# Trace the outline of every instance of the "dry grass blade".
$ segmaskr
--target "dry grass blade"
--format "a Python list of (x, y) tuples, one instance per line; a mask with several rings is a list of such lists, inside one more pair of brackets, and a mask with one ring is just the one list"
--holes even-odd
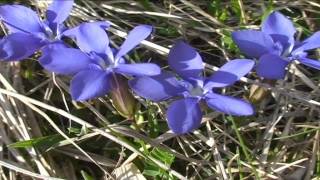
[(32, 177), (41, 179), (54, 180), (63, 180), (63, 179), (51, 177), (50, 176), (46, 176), (39, 174), (34, 173), (30, 171), (19, 167), (19, 165), (7, 162), (3, 160), (0, 160), (0, 165), (7, 168), (12, 170), (26, 175)]
[[(8, 95), (16, 98), (25, 103), (29, 103), (33, 104), (54, 112), (71, 120), (81, 125), (91, 129), (95, 132), (97, 132), (101, 135), (121, 145), (145, 158), (149, 159), (159, 166), (160, 167), (169, 172), (180, 179), (186, 179), (184, 176), (177, 172), (171, 169), (157, 159), (151, 157), (147, 157), (142, 153), (138, 150), (136, 149), (126, 142), (111, 134), (109, 130), (105, 131), (97, 128), (91, 124), (79, 118), (74, 116), (63, 110), (46, 104), (28, 97), (0, 88), (0, 93)], [(90, 160), (94, 161), (91, 157)], [(72, 144), (76, 146), (78, 145), (74, 144)], [(72, 142), (72, 140), (69, 141)]]

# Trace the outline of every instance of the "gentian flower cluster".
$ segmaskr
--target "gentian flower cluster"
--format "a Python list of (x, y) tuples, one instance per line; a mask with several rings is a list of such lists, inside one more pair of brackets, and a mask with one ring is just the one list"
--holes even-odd
[[(69, 86), (72, 99), (79, 101), (87, 100), (103, 96), (110, 92), (117, 99), (127, 100), (131, 108), (124, 108), (126, 102), (122, 101), (118, 103), (127, 115), (132, 117), (135, 107), (134, 98), (122, 98), (128, 91), (127, 77), (129, 81), (129, 87), (138, 95), (154, 102), (170, 101), (166, 114), (170, 129), (177, 134), (184, 134), (192, 131), (200, 126), (202, 117), (202, 112), (205, 105), (214, 110), (234, 116), (246, 116), (254, 114), (254, 110), (250, 103), (244, 100), (220, 94), (220, 88), (224, 88), (232, 85), (251, 71), (255, 64), (253, 60), (247, 59), (234, 59), (223, 65), (219, 70), (208, 77), (203, 76), (204, 65), (201, 57), (197, 51), (189, 45), (182, 41), (178, 41), (171, 49), (168, 58), (169, 66), (173, 72), (162, 71), (158, 65), (151, 63), (135, 63), (129, 64), (125, 56), (152, 33), (153, 28), (148, 25), (138, 25), (131, 30), (122, 45), (118, 49), (110, 46), (108, 35), (105, 30), (111, 25), (108, 21), (86, 22), (70, 29), (66, 28), (63, 23), (67, 18), (72, 8), (73, 0), (54, 0), (46, 12), (46, 17), (43, 21), (37, 13), (26, 7), (19, 5), (6, 5), (0, 6), (0, 16), (1, 20), (9, 30), (9, 34), (0, 41), (0, 59), (5, 61), (22, 60), (39, 50), (43, 53), (38, 62), (47, 70), (59, 74), (73, 76)], [(291, 61), (296, 60), (312, 68), (320, 69), (320, 62), (307, 58), (307, 51), (316, 48), (320, 47), (320, 32), (316, 33), (302, 42), (296, 41), (294, 35), (296, 31), (291, 21), (278, 12), (274, 12), (263, 22), (261, 31), (251, 30), (236, 31), (232, 35), (235, 42), (243, 53), (249, 57), (259, 59), (257, 70), (259, 76), (269, 79), (282, 79), (285, 74), (285, 69)], [(74, 40), (76, 48), (63, 41), (61, 37), (68, 37)], [(124, 83), (125, 90), (118, 88), (122, 85), (118, 82)], [(118, 93), (112, 93), (117, 87)]]
[(306, 51), (320, 47), (320, 32), (317, 32), (302, 42), (296, 41), (294, 36), (296, 32), (296, 30), (292, 22), (279, 12), (276, 11), (271, 13), (262, 24), (261, 31), (253, 30), (246, 30), (236, 31), (232, 33), (232, 38), (239, 48), (246, 56), (259, 59), (256, 70), (258, 75), (267, 79), (284, 79), (286, 72), (286, 68), (294, 59), (307, 66), (320, 70), (320, 61), (309, 59)]
[(224, 65), (216, 72), (211, 76), (206, 78), (202, 76), (203, 67), (203, 62), (199, 54), (191, 47), (187, 44), (179, 40), (170, 51), (168, 59), (170, 68), (176, 72), (180, 76), (180, 80), (176, 78), (173, 74), (165, 72), (159, 75), (151, 76), (138, 77), (130, 81), (129, 84), (134, 92), (147, 99), (157, 102), (163, 101), (175, 97), (180, 97), (180, 99), (173, 101), (169, 106), (167, 112), (168, 125), (173, 132), (177, 134), (182, 134), (190, 132), (201, 125), (202, 113), (199, 105), (204, 101), (211, 108), (220, 112), (238, 116), (252, 115), (254, 111), (251, 105), (245, 101), (228, 96), (222, 95), (218, 93), (217, 88), (221, 88), (229, 86), (233, 84), (238, 80), (249, 72), (254, 67), (254, 61), (246, 59), (237, 59), (230, 61)]
[(63, 23), (67, 18), (72, 8), (73, 0), (64, 1), (56, 0), (47, 8), (46, 14), (46, 20), (41, 20), (40, 16), (35, 12), (33, 10), (21, 5), (6, 5), (0, 6), (0, 16), (1, 20), (9, 30), (10, 34), (2, 39), (0, 42), (0, 59), (10, 61), (18, 60), (22, 60), (28, 57), (37, 51), (44, 46), (49, 44), (53, 42), (60, 41), (61, 35), (66, 29)]

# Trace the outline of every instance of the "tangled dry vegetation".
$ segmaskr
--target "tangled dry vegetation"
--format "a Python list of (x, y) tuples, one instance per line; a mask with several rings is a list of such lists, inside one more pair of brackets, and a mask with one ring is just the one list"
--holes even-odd
[[(249, 179), (316, 179), (320, 177), (320, 123), (319, 118), (320, 108), (319, 71), (296, 64), (291, 66), (285, 80), (278, 80), (273, 86), (257, 79), (256, 74), (252, 73), (231, 88), (224, 89), (223, 93), (255, 100), (256, 116), (237, 118), (210, 111), (204, 116), (201, 128), (187, 135), (177, 137), (168, 130), (163, 113), (163, 104), (156, 104), (140, 99), (141, 109), (136, 118), (136, 124), (132, 120), (121, 118), (107, 96), (96, 100), (83, 103), (72, 102), (68, 90), (68, 78), (44, 72), (37, 62), (37, 54), (27, 61), (7, 63), (1, 62), (0, 71), (0, 175), (1, 179), (28, 179), (32, 178), (47, 179), (132, 179)], [(303, 37), (320, 29), (320, 2), (303, 0), (295, 1), (256, 1), (248, 0), (210, 1), (174, 0), (153, 1), (145, 0), (129, 1), (77, 0), (67, 24), (72, 27), (84, 21), (101, 20), (110, 20), (113, 26), (108, 31), (112, 43), (115, 47), (131, 28), (139, 24), (149, 24), (155, 26), (155, 31), (151, 39), (144, 41), (142, 46), (129, 57), (135, 62), (146, 57), (166, 69), (165, 63), (170, 46), (178, 39), (182, 38), (198, 49), (206, 63), (206, 71), (209, 75), (228, 60), (238, 57), (240, 53), (231, 39), (230, 31), (245, 28), (259, 28), (262, 19), (273, 10), (279, 10), (293, 20), (299, 31), (297, 37)], [(46, 1), (21, 2), (41, 12), (47, 5)], [(314, 59), (320, 59), (320, 52), (314, 52)]]

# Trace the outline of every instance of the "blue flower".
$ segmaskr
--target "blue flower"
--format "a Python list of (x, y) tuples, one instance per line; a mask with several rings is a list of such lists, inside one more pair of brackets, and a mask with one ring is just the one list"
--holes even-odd
[(167, 112), (168, 125), (173, 132), (177, 134), (182, 134), (190, 132), (201, 125), (202, 113), (200, 107), (200, 103), (204, 101), (211, 108), (220, 112), (238, 116), (249, 115), (254, 113), (252, 106), (245, 101), (228, 96), (220, 95), (215, 89), (229, 86), (233, 84), (238, 80), (249, 72), (254, 67), (254, 61), (246, 59), (238, 59), (230, 61), (224, 65), (216, 72), (211, 76), (206, 78), (201, 75), (204, 68), (202, 59), (195, 49), (194, 49), (187, 44), (179, 40), (170, 51), (168, 59), (170, 68), (176, 72), (182, 79), (178, 80), (173, 74), (164, 71), (161, 75), (138, 77), (128, 82), (133, 91), (140, 96), (153, 101), (158, 102), (177, 97), (183, 97), (172, 102), (169, 106)]
[(74, 38), (77, 44), (80, 49), (70, 48), (61, 43), (57, 43), (51, 44), (43, 48), (43, 55), (39, 60), (41, 65), (47, 70), (61, 74), (75, 74), (71, 81), (71, 95), (74, 100), (82, 101), (105, 95), (112, 89), (113, 78), (115, 73), (134, 76), (155, 75), (160, 74), (160, 69), (157, 65), (150, 63), (146, 63), (126, 64), (126, 63), (123, 57), (143, 40), (149, 36), (152, 31), (152, 27), (147, 25), (141, 25), (136, 27), (130, 31), (124, 43), (120, 46), (118, 50), (111, 49), (109, 45), (109, 39), (107, 34), (104, 30), (107, 25), (106, 23), (96, 22), (94, 23), (84, 23), (72, 29), (65, 31), (64, 35)]
[(269, 79), (283, 79), (285, 75), (288, 64), (294, 60), (296, 60), (303, 64), (320, 70), (320, 61), (309, 59), (306, 51), (320, 47), (320, 30), (308, 38), (301, 42), (295, 40), (294, 36), (296, 32), (296, 30), (292, 22), (280, 13), (278, 12), (272, 12), (263, 23), (261, 31), (251, 30), (242, 30), (233, 32), (232, 37), (234, 41), (242, 52), (249, 57), (260, 59), (256, 69), (259, 76)]
[(9, 61), (18, 60), (22, 60), (31, 55), (45, 45), (60, 39), (61, 34), (65, 29), (63, 23), (68, 16), (73, 4), (73, 0), (54, 0), (52, 4), (48, 8), (46, 12), (46, 20), (42, 21), (36, 12), (24, 6), (18, 5), (6, 5), (0, 6), (0, 17), (3, 22), (8, 29), (10, 33), (9, 35), (3, 38), (0, 42), (0, 59)]

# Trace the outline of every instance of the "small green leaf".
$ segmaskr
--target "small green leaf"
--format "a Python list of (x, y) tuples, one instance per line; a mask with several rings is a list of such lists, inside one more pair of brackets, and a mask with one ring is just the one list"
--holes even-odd
[(56, 134), (56, 135), (47, 136), (38, 138), (30, 139), (32, 140), (21, 141), (8, 145), (9, 148), (28, 148), (32, 147), (37, 148), (41, 150), (46, 150), (64, 139), (61, 135)]
[(161, 173), (158, 167), (150, 165), (146, 166), (143, 172), (143, 174), (148, 176), (155, 177), (161, 175)]
[(73, 127), (69, 127), (71, 128), (68, 128), (68, 130), (70, 134), (80, 134), (82, 129)]
[(224, 8), (220, 14), (218, 20), (219, 18), (219, 21), (223, 22), (228, 19), (229, 15), (228, 17), (228, 11), (225, 9)]
[(160, 130), (157, 116), (158, 112), (158, 108), (155, 106), (151, 104), (148, 104), (149, 107), (147, 111), (148, 128), (149, 137), (154, 138), (158, 137), (159, 135)]
[(149, 1), (150, 0), (138, 0), (138, 1), (146, 10), (150, 11), (154, 11), (154, 10), (151, 5)]
[(157, 148), (155, 148), (151, 151), (151, 155), (157, 159), (161, 160), (163, 162), (167, 165), (171, 165), (174, 160), (175, 156), (165, 151), (163, 151)]
[(241, 21), (241, 9), (237, 0), (231, 0), (231, 7), (232, 11), (236, 14), (236, 16), (240, 18)]
[(84, 180), (94, 180), (94, 178), (88, 174), (88, 173), (83, 170), (81, 170), (81, 174)]
[(172, 37), (179, 36), (179, 32), (178, 32), (177, 28), (176, 28), (172, 26), (169, 26), (165, 27), (160, 27), (157, 29), (157, 33), (160, 35), (166, 36), (168, 37)]
[(273, 4), (273, 0), (269, 0), (266, 10), (264, 10), (264, 12), (262, 16), (261, 17), (261, 21), (263, 22), (274, 9)]
[[(173, 176), (165, 170), (158, 166), (152, 162), (147, 160), (145, 164), (144, 170), (143, 173), (145, 175), (153, 177), (156, 179), (175, 179), (174, 176)], [(158, 148), (153, 148), (151, 152), (148, 154), (147, 155), (152, 157), (160, 161), (161, 161), (168, 166), (171, 166), (172, 162), (173, 163), (175, 156), (169, 153)]]

